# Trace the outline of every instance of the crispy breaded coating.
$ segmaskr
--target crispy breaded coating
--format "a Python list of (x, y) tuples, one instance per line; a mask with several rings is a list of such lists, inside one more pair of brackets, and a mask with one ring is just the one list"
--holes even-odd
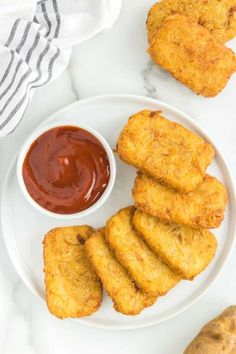
[(62, 319), (71, 317), (76, 318), (90, 315), (96, 311), (100, 307), (102, 300), (102, 287), (100, 281), (95, 272), (87, 256), (85, 249), (85, 242), (94, 230), (90, 227), (86, 225), (85, 226), (63, 227), (53, 229), (47, 233), (43, 241), (44, 247), (44, 265), (46, 292), (46, 298), (49, 311), (54, 315)]
[(162, 184), (157, 182), (152, 178), (140, 173), (135, 180), (134, 187), (132, 192), (136, 207), (145, 213), (159, 218), (165, 221), (186, 225), (198, 229), (203, 228), (207, 229), (219, 227), (224, 217), (224, 212), (227, 201), (227, 193), (223, 184), (214, 177), (206, 175), (202, 183), (194, 191), (187, 193), (182, 193), (170, 188), (168, 188)]
[(213, 234), (206, 230), (197, 230), (189, 227), (171, 223), (164, 222), (157, 218), (147, 215), (142, 212), (137, 210), (132, 219), (132, 223), (135, 229), (143, 238), (147, 244), (172, 270), (180, 275), (184, 279), (191, 280), (205, 269), (213, 258), (216, 252), (217, 242)]
[(161, 112), (157, 111), (144, 110), (133, 115), (123, 129), (119, 137), (117, 144), (117, 151), (120, 158), (125, 162), (134, 166), (143, 172), (172, 187), (185, 192), (195, 189), (202, 180), (205, 174), (205, 170), (211, 162), (214, 156), (214, 151), (211, 145), (197, 135), (188, 130), (179, 124), (169, 120), (162, 116)]
[(113, 250), (116, 257), (119, 261), (128, 271), (131, 276), (142, 290), (147, 293), (154, 296), (163, 295), (166, 293), (179, 282), (180, 277), (172, 272), (163, 262), (158, 259), (155, 255), (148, 247), (139, 235), (135, 231), (131, 224), (131, 220), (135, 211), (135, 207), (128, 207), (121, 210), (107, 221), (105, 233), (106, 239), (110, 248)]
[(167, 17), (177, 12), (194, 18), (197, 22), (208, 30), (221, 42), (225, 42), (236, 36), (236, 0), (163, 0), (152, 6), (148, 14), (147, 22), (147, 26), (149, 43), (151, 43), (158, 29)]
[(94, 233), (93, 234), (86, 243), (86, 251), (109, 296), (113, 299), (115, 310), (126, 315), (137, 315), (146, 307), (153, 305), (157, 299), (156, 297), (151, 297), (141, 292), (137, 287), (133, 280), (131, 279), (126, 270), (117, 260), (105, 241), (104, 228)]
[(216, 96), (226, 85), (230, 77), (236, 70), (236, 58), (234, 52), (230, 49), (226, 47), (220, 42), (203, 27), (197, 23), (194, 19), (180, 14), (176, 14), (167, 18), (162, 24), (157, 31), (148, 50), (149, 53), (154, 62), (158, 64), (173, 75), (176, 79), (180, 81), (191, 89), (196, 93), (208, 97)]

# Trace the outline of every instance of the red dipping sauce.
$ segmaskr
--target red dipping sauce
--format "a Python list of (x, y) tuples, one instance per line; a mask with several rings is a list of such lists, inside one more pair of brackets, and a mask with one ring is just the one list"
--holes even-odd
[(103, 146), (96, 137), (86, 130), (72, 126), (62, 126), (48, 130), (35, 140), (31, 146), (25, 158), (23, 165), (23, 177), (26, 188), (31, 197), (41, 206), (46, 209), (55, 213), (62, 214), (73, 214), (85, 210), (95, 203), (102, 195), (108, 184), (110, 176), (110, 169), (109, 160), (106, 151)]

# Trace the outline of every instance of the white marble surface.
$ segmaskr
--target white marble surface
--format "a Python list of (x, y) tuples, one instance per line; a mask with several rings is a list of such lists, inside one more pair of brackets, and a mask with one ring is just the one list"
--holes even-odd
[[(33, 128), (50, 114), (75, 100), (99, 94), (118, 93), (133, 93), (158, 98), (173, 105), (189, 114), (204, 127), (221, 149), (229, 163), (235, 179), (236, 173), (236, 103), (235, 99), (236, 83), (236, 74), (231, 80), (226, 89), (214, 99), (208, 99), (197, 96), (177, 82), (162, 70), (152, 65), (146, 52), (145, 19), (147, 10), (153, 1), (147, 0), (124, 0), (124, 6), (119, 20), (111, 31), (98, 36), (74, 49), (69, 67), (59, 79), (40, 89), (36, 93), (22, 123), (14, 134), (0, 140), (0, 186), (6, 171), (16, 151)], [(111, 331), (94, 329), (69, 320), (60, 321), (50, 315), (46, 309), (29, 291), (22, 283), (12, 266), (1, 238), (0, 239), (0, 354), (7, 354), (130, 354), (181, 354), (185, 346), (196, 333), (201, 325), (227, 306), (236, 302), (236, 263), (235, 250), (218, 280), (198, 302), (182, 314), (164, 323), (144, 329), (129, 331)], [(236, 50), (236, 40), (228, 44)]]

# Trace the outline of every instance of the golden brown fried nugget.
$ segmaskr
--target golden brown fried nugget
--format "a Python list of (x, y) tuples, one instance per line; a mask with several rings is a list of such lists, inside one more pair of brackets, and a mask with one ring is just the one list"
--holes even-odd
[(153, 305), (157, 299), (156, 297), (151, 297), (141, 292), (137, 287), (133, 280), (129, 276), (125, 268), (118, 262), (109, 248), (105, 240), (104, 229), (102, 229), (94, 233), (86, 243), (86, 250), (89, 257), (106, 290), (108, 294), (112, 299), (114, 303), (114, 307), (117, 311), (127, 315), (134, 315), (138, 314), (146, 307)]
[(232, 50), (226, 47), (213, 36), (203, 27), (197, 24), (193, 19), (180, 14), (176, 14), (167, 18), (157, 31), (148, 51), (154, 62), (158, 64), (173, 75), (179, 81), (186, 85), (196, 93), (208, 97), (217, 95), (226, 85), (230, 77), (236, 70), (236, 57)]
[(117, 151), (121, 159), (125, 162), (134, 166), (143, 172), (170, 186), (186, 192), (190, 191), (196, 188), (203, 178), (207, 167), (211, 162), (214, 156), (214, 151), (211, 145), (205, 141), (199, 136), (193, 133), (182, 126), (163, 117), (159, 111), (155, 112), (154, 111), (144, 110), (132, 116), (120, 134), (117, 145)]
[(134, 207), (129, 207), (121, 210), (107, 221), (105, 234), (108, 244), (114, 252), (117, 259), (128, 271), (131, 276), (142, 290), (147, 293), (154, 296), (163, 295), (180, 281), (180, 277), (172, 272), (163, 262), (159, 260), (143, 241), (141, 237), (136, 233), (132, 226), (131, 222), (135, 209)]
[(59, 318), (78, 317), (88, 316), (98, 309), (102, 301), (102, 289), (100, 281), (95, 272), (87, 256), (84, 244), (94, 230), (88, 226), (77, 226), (73, 227), (66, 227), (56, 228), (48, 232), (44, 239), (44, 268), (45, 274), (46, 296), (48, 308), (51, 313)]
[(224, 217), (224, 212), (227, 201), (227, 193), (223, 184), (214, 177), (206, 175), (202, 183), (194, 191), (187, 193), (182, 193), (167, 187), (157, 182), (152, 178), (140, 173), (135, 180), (133, 191), (133, 199), (134, 197), (136, 207), (147, 214), (158, 217), (162, 220), (190, 226), (198, 229), (203, 228), (207, 229), (219, 227)]
[(136, 211), (133, 217), (132, 222), (135, 229), (139, 233), (150, 248), (175, 272), (179, 274), (182, 278), (191, 280), (205, 269), (213, 258), (216, 252), (217, 242), (213, 234), (206, 230), (198, 230), (185, 226), (172, 223), (168, 223), (161, 221), (158, 218), (147, 215), (140, 211)]
[(177, 12), (181, 13), (194, 18), (197, 22), (211, 32), (216, 38), (222, 42), (226, 42), (236, 36), (236, 0), (163, 0), (152, 6), (149, 12), (147, 20), (148, 40), (151, 43), (158, 29), (167, 17)]

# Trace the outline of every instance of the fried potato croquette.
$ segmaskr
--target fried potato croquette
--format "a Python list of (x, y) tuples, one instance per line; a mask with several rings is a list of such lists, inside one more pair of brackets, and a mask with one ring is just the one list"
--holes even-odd
[(205, 269), (213, 258), (216, 252), (217, 242), (213, 234), (206, 230), (197, 230), (189, 227), (171, 223), (166, 223), (161, 221), (158, 218), (147, 215), (140, 211), (136, 211), (132, 219), (132, 223), (137, 232), (141, 235), (149, 247), (175, 272), (179, 274), (181, 278), (191, 280)]
[(194, 91), (196, 93), (208, 97), (216, 96), (226, 85), (230, 77), (236, 70), (236, 57), (232, 50), (226, 47), (193, 19), (180, 14), (176, 14), (167, 18), (158, 29), (148, 50), (153, 61), (169, 72), (177, 79)]
[(180, 277), (172, 272), (163, 262), (158, 259), (132, 227), (131, 220), (135, 211), (135, 207), (129, 207), (121, 210), (107, 221), (105, 233), (108, 244), (113, 251), (118, 260), (128, 271), (131, 276), (142, 290), (147, 293), (154, 296), (163, 295), (166, 293), (179, 282)]
[(132, 115), (120, 135), (117, 144), (117, 152), (120, 158), (125, 162), (134, 166), (143, 172), (148, 174), (167, 185), (185, 192), (195, 189), (202, 180), (205, 174), (205, 170), (211, 162), (214, 156), (214, 151), (211, 145), (195, 134), (178, 124), (163, 117), (159, 111), (153, 111), (145, 110)]
[(70, 317), (75, 318), (87, 316), (92, 314), (100, 307), (102, 300), (102, 287), (100, 281), (95, 272), (87, 256), (84, 244), (94, 230), (90, 226), (84, 226), (66, 227), (56, 228), (48, 232), (45, 237), (43, 242), (44, 246), (44, 265), (46, 292), (46, 298), (49, 311), (54, 315), (61, 319)]
[(159, 218), (165, 221), (186, 225), (198, 229), (202, 228), (209, 229), (219, 227), (224, 217), (224, 212), (227, 201), (227, 193), (223, 184), (214, 177), (206, 175), (202, 183), (194, 191), (187, 193), (182, 193), (167, 187), (157, 182), (152, 178), (140, 173), (135, 180), (134, 187), (132, 192), (136, 207), (145, 213)]
[(142, 293), (134, 282), (129, 276), (125, 268), (118, 262), (109, 248), (105, 240), (104, 229), (101, 229), (94, 233), (93, 234), (86, 243), (86, 250), (89, 257), (107, 292), (113, 301), (115, 310), (126, 315), (137, 315), (146, 307), (153, 305), (156, 301), (158, 297), (151, 297)]
[(163, 0), (152, 6), (149, 12), (147, 20), (147, 26), (149, 43), (151, 43), (158, 29), (167, 17), (175, 13), (180, 13), (194, 18), (197, 22), (208, 30), (221, 42), (226, 42), (236, 36), (236, 0)]

